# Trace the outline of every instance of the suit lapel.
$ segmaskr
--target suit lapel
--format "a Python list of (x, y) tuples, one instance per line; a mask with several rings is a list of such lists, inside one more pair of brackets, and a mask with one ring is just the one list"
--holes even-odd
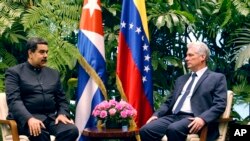
[(195, 95), (195, 93), (197, 89), (200, 85), (207, 77), (208, 76), (210, 71), (207, 69), (198, 81), (196, 85), (195, 86), (195, 87), (193, 91), (193, 95), (191, 96)]

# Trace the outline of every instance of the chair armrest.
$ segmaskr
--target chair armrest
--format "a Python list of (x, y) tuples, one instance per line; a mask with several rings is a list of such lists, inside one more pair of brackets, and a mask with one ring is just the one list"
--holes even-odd
[[(200, 141), (206, 141), (207, 139), (207, 134), (208, 130), (207, 126), (204, 126), (201, 131), (200, 137)], [(217, 120), (219, 121), (217, 122), (221, 122), (219, 123), (224, 122), (228, 122), (232, 121), (232, 118), (221, 118)]]
[(8, 127), (10, 127), (13, 140), (14, 141), (19, 141), (20, 139), (19, 140), (19, 135), (16, 122), (15, 120), (1, 120), (0, 118), (0, 124), (6, 124), (10, 126)]
[(233, 120), (232, 118), (221, 118), (217, 121), (220, 122), (229, 122)]

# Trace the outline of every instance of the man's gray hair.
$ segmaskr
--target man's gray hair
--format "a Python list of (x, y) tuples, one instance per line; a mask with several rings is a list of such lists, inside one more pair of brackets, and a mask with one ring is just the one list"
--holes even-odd
[(202, 42), (198, 41), (194, 42), (191, 42), (187, 44), (187, 48), (194, 47), (198, 49), (198, 53), (202, 55), (205, 55), (206, 57), (206, 59), (207, 61), (210, 56), (210, 50), (206, 44)]

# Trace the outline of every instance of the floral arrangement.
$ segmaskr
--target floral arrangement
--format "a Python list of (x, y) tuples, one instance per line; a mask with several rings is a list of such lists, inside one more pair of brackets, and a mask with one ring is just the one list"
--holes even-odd
[(117, 122), (124, 123), (128, 124), (131, 119), (135, 116), (136, 116), (137, 112), (132, 106), (132, 105), (123, 100), (119, 101), (119, 102), (115, 100), (112, 99), (108, 101), (106, 100), (98, 104), (94, 109), (92, 113), (93, 116), (96, 117), (104, 123), (111, 122)]

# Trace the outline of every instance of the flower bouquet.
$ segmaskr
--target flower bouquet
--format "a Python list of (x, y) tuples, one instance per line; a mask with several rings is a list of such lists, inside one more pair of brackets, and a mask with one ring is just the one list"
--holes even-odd
[(105, 124), (106, 128), (119, 128), (123, 126), (124, 125), (129, 125), (130, 120), (135, 116), (136, 116), (137, 112), (130, 104), (123, 100), (119, 101), (113, 100), (113, 99), (108, 101), (106, 100), (98, 104), (94, 109), (92, 113), (93, 116), (98, 118), (101, 122)]

